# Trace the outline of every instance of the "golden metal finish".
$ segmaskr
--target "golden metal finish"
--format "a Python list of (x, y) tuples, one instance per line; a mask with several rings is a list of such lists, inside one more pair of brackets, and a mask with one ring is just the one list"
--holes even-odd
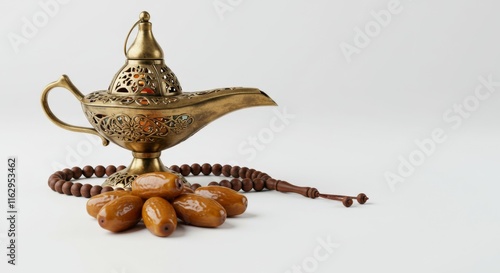
[[(238, 87), (224, 88), (193, 92), (183, 92), (176, 76), (166, 65), (163, 59), (163, 51), (156, 41), (151, 31), (152, 27), (147, 12), (142, 12), (139, 20), (133, 27), (138, 26), (137, 37), (126, 53), (127, 59), (125, 64), (115, 76), (108, 90), (96, 91), (84, 96), (64, 74), (59, 80), (48, 85), (42, 93), (42, 106), (49, 119), (64, 129), (98, 135), (103, 141), (103, 145), (107, 145), (110, 141), (133, 152), (134, 159), (129, 167), (112, 175), (104, 182), (103, 186), (108, 186), (129, 188), (136, 176), (143, 173), (158, 171), (174, 172), (164, 166), (160, 159), (161, 151), (178, 144), (191, 136), (212, 121), (230, 112), (247, 107), (258, 106), (277, 105), (272, 99), (259, 89)], [(64, 123), (51, 112), (47, 99), (49, 91), (57, 87), (67, 88), (81, 103), (83, 111), (93, 128), (87, 128)]]
[(60, 79), (47, 85), (42, 94), (41, 103), (42, 101), (42, 106), (49, 119), (53, 121), (57, 125), (65, 129), (72, 131), (93, 134), (98, 136), (101, 138), (103, 146), (108, 146), (109, 142), (106, 138), (99, 134), (95, 129), (71, 125), (68, 124), (62, 121), (54, 115), (50, 108), (48, 104), (48, 95), (51, 90), (57, 87), (65, 88), (68, 90), (81, 102), (84, 96), (78, 89), (74, 86), (66, 75), (62, 75)]
[(150, 17), (149, 13), (145, 12), (141, 12), (139, 21), (132, 27), (127, 36), (125, 43), (125, 50), (128, 38), (133, 28), (138, 24), (139, 28), (137, 36), (135, 40), (131, 46), (126, 53), (126, 57), (130, 60), (163, 60), (163, 52), (161, 48), (154, 37), (152, 31), (152, 25), (149, 21)]

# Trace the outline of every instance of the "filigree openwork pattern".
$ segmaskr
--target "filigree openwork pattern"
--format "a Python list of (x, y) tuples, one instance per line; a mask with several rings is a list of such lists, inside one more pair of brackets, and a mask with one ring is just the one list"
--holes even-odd
[(161, 117), (150, 117), (140, 114), (134, 116), (130, 116), (126, 114), (117, 114), (109, 116), (94, 113), (90, 111), (86, 111), (87, 118), (97, 130), (107, 137), (116, 139), (127, 142), (153, 142), (164, 137), (170, 133), (179, 134), (192, 124), (194, 120), (190, 115), (185, 114)]
[(152, 70), (147, 67), (136, 65), (138, 66), (130, 66), (124, 69), (120, 74), (116, 80), (116, 83), (114, 87), (114, 91), (121, 93), (132, 93), (153, 94), (157, 93), (156, 91), (157, 85), (155, 81), (155, 76)]
[(175, 96), (127, 96), (111, 94), (106, 92), (100, 91), (93, 92), (89, 94), (85, 97), (85, 101), (87, 101), (90, 103), (99, 102), (104, 104), (127, 105), (131, 105), (131, 104), (140, 106), (159, 105), (166, 105), (177, 102), (182, 99), (191, 99), (195, 97), (202, 96), (210, 94), (219, 92), (223, 90), (233, 90), (236, 88), (223, 88), (219, 89), (215, 89), (203, 91), (182, 93), (182, 94)]
[(166, 95), (174, 95), (182, 91), (181, 87), (177, 78), (173, 72), (166, 66), (162, 66), (160, 69), (160, 78), (164, 85), (165, 85)]
[(167, 96), (179, 94), (182, 90), (178, 80), (174, 73), (165, 65), (130, 65), (123, 68), (116, 78), (111, 89), (113, 93), (124, 94), (166, 95)]
[(90, 103), (99, 102), (104, 104), (127, 105), (131, 105), (131, 104), (140, 106), (157, 105), (165, 105), (177, 102), (179, 99), (176, 97), (149, 96), (123, 96), (111, 94), (106, 92), (98, 91), (97, 92), (93, 92), (87, 95), (85, 99), (87, 101)]
[(105, 186), (117, 187), (120, 188), (131, 188), (131, 185), (138, 175), (130, 175), (126, 173), (121, 172), (117, 172), (106, 179), (105, 184)]
[(190, 92), (184, 93), (176, 97), (183, 98), (191, 99), (195, 97), (202, 96), (214, 93), (217, 93), (224, 90), (233, 90), (236, 88), (218, 88), (220, 89), (204, 90), (206, 91)]

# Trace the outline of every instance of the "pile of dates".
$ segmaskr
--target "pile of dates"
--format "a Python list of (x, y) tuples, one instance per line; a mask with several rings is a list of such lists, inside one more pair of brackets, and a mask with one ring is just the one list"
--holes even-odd
[(94, 196), (88, 200), (86, 207), (89, 214), (96, 219), (101, 227), (112, 232), (120, 232), (132, 228), (142, 220), (149, 231), (155, 235), (162, 237), (170, 236), (176, 230), (178, 218), (183, 222), (190, 225), (202, 227), (217, 227), (223, 224), (226, 218), (242, 214), (247, 209), (247, 200), (244, 195), (226, 187), (216, 186), (199, 187), (194, 191), (184, 185), (182, 181), (177, 175), (167, 172), (155, 172), (139, 175), (132, 183), (131, 191), (120, 190), (107, 192)]

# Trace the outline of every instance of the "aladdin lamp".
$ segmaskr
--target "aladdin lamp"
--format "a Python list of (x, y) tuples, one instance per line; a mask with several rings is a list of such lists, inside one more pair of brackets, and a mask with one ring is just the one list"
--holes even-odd
[[(138, 26), (137, 36), (129, 48), (125, 45), (126, 62), (115, 75), (107, 90), (102, 90), (83, 95), (75, 86), (66, 75), (48, 85), (43, 91), (41, 100), (43, 109), (50, 120), (60, 127), (72, 131), (97, 135), (102, 139), (102, 144), (106, 146), (111, 142), (132, 152), (133, 160), (127, 168), (115, 173), (106, 179), (102, 185), (129, 189), (133, 180), (140, 174), (159, 171), (174, 173), (183, 179), (184, 183), (189, 184), (181, 175), (164, 166), (160, 159), (161, 152), (187, 139), (212, 121), (232, 111), (253, 106), (276, 106), (275, 102), (261, 90), (254, 88), (233, 87), (194, 92), (183, 92), (180, 83), (175, 75), (165, 63), (163, 51), (153, 36), (149, 13), (144, 11), (140, 14), (140, 18), (134, 25), (128, 34), (126, 40), (134, 28)], [(81, 102), (82, 109), (92, 128), (67, 124), (54, 115), (49, 106), (48, 99), (49, 92), (56, 87), (65, 88)]]

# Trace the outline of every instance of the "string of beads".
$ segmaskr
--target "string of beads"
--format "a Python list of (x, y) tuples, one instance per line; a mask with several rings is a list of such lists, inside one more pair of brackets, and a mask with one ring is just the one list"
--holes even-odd
[[(319, 197), (328, 199), (341, 201), (345, 207), (350, 207), (353, 203), (353, 199), (357, 200), (359, 204), (364, 204), (369, 199), (366, 195), (361, 193), (354, 197), (340, 195), (324, 194), (320, 193), (316, 188), (306, 187), (299, 187), (282, 180), (276, 180), (266, 173), (251, 168), (245, 167), (206, 163), (202, 164), (194, 163), (195, 164), (171, 165), (170, 169), (185, 176), (211, 175), (229, 177), (233, 177), (230, 180), (224, 179), (218, 182), (214, 180), (207, 185), (217, 185), (230, 188), (236, 191), (250, 192), (252, 189), (257, 192), (265, 189), (283, 192), (290, 192), (297, 193), (309, 198), (315, 198)], [(83, 184), (79, 182), (71, 182), (79, 179), (83, 176), (88, 179), (94, 175), (99, 178), (106, 176), (108, 177), (116, 172), (127, 168), (123, 165), (118, 166), (110, 165), (106, 167), (100, 165), (93, 167), (88, 165), (82, 168), (78, 167), (66, 168), (49, 176), (48, 181), (48, 185), (52, 190), (61, 194), (72, 195), (76, 197), (82, 197), (89, 198), (104, 192), (116, 190), (125, 190), (122, 188), (114, 188), (109, 186), (103, 187), (99, 185)], [(195, 183), (190, 186), (194, 190), (202, 185)]]

